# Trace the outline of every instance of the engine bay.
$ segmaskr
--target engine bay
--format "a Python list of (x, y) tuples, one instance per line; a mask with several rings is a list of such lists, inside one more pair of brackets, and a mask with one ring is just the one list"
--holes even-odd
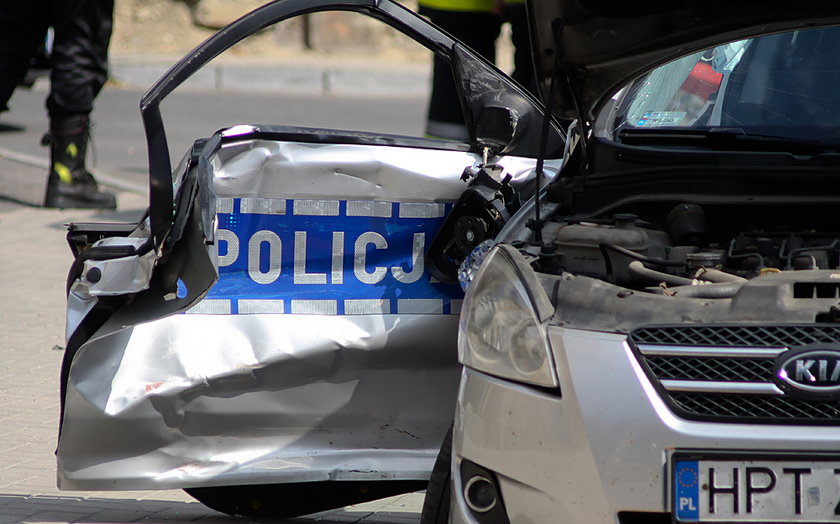
[[(811, 283), (793, 286), (795, 298), (840, 299), (840, 285), (814, 284), (814, 280), (840, 279), (840, 273), (829, 273), (840, 268), (840, 233), (833, 217), (840, 216), (840, 207), (830, 195), (819, 197), (807, 194), (810, 185), (805, 180), (794, 188), (784, 181), (787, 192), (765, 183), (772, 191), (745, 197), (739, 190), (755, 187), (748, 177), (727, 179), (727, 187), (710, 184), (708, 177), (685, 177), (677, 186), (671, 177), (640, 186), (631, 177), (614, 185), (588, 189), (583, 199), (573, 180), (554, 181), (549, 188), (542, 213), (536, 205), (527, 209), (521, 204), (533, 193), (534, 188), (511, 183), (511, 177), (494, 164), (468, 167), (461, 177), (468, 185), (434, 240), (426, 256), (426, 264), (433, 276), (441, 282), (461, 282), (466, 289), (484, 254), (495, 241), (507, 242), (522, 252), (539, 274), (550, 276), (570, 275), (592, 278), (614, 286), (659, 296), (712, 299), (733, 298), (748, 281), (774, 274), (776, 280), (790, 282), (807, 280)], [(679, 185), (687, 193), (699, 196), (691, 201), (668, 198)], [(825, 271), (830, 272), (817, 277), (802, 272)], [(503, 228), (519, 233), (501, 233)]]
[(812, 270), (832, 270), (840, 268), (840, 232), (831, 229), (830, 217), (837, 216), (837, 209), (819, 206), (806, 216), (802, 216), (802, 206), (763, 206), (705, 205), (672, 202), (641, 205), (628, 209), (621, 209), (604, 216), (582, 218), (571, 216), (556, 215), (545, 221), (542, 228), (542, 248), (521, 242), (516, 246), (532, 257), (537, 272), (552, 275), (567, 273), (596, 278), (621, 287), (663, 295), (704, 298), (728, 298), (733, 296), (746, 281), (766, 274)]

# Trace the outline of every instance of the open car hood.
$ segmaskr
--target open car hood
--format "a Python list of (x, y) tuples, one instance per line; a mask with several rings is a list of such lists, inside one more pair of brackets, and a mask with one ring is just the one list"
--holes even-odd
[(631, 2), (606, 2), (599, 0), (530, 0), (528, 5), (532, 28), (536, 67), (543, 99), (548, 101), (552, 71), (558, 71), (553, 94), (554, 112), (560, 116), (592, 122), (596, 111), (603, 101), (628, 82), (653, 68), (676, 58), (722, 43), (797, 28), (810, 28), (840, 23), (840, 9), (833, 3), (802, 2), (796, 3), (771, 0), (707, 1), (689, 1), (639, 0)]

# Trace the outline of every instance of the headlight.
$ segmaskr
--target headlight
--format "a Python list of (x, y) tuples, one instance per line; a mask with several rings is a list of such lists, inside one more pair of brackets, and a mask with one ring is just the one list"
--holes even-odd
[(553, 308), (535, 274), (520, 253), (509, 246), (503, 244), (496, 247), (489, 255), (478, 272), (466, 297), (459, 327), (459, 360), (466, 366), (493, 375), (531, 384), (548, 387), (558, 387), (559, 383), (549, 345), (544, 321), (551, 316)]

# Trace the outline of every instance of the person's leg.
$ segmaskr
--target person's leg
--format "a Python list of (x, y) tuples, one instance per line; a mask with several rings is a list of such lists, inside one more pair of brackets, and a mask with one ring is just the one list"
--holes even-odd
[(108, 48), (112, 32), (114, 0), (83, 0), (81, 6), (74, 16), (55, 26), (55, 37), (51, 61), (51, 88), (47, 103), (47, 107), (50, 118), (60, 118), (79, 115), (90, 115), (94, 101), (107, 80), (108, 72)]
[[(440, 57), (435, 56), (434, 63), (432, 90), (427, 119), (426, 133), (430, 136), (460, 140), (464, 140), (468, 138), (459, 95), (450, 65)], [(423, 8), (420, 12), (428, 17), (434, 23), (492, 62), (495, 58), (495, 41), (500, 31), (501, 20), (493, 14), (477, 12), (444, 11), (435, 9)]]
[(54, 27), (55, 35), (52, 55), (51, 90), (47, 102), (50, 124), (49, 138), (51, 158), (50, 177), (44, 204), (49, 207), (72, 207), (115, 208), (116, 202), (113, 194), (99, 190), (94, 179), (85, 166), (85, 160), (90, 127), (89, 118), (94, 101), (107, 79), (107, 53), (112, 29), (113, 9), (113, 0), (84, 0), (75, 15)]
[(529, 33), (529, 26), (525, 4), (505, 5), (505, 17), (511, 25), (512, 34), (511, 38), (515, 48), (514, 59), (514, 71), (511, 77), (536, 96), (538, 96), (533, 56)]
[(29, 66), (29, 62), (39, 45), (44, 41), (49, 23), (46, 11), (49, 3), (44, 0), (33, 0), (24, 2), (4, 2), (0, 10), (0, 111), (8, 111), (8, 103), (15, 89), (24, 77)]

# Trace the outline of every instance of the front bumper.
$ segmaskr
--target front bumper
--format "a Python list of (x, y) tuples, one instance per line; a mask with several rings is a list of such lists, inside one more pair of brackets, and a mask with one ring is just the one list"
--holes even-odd
[[(461, 460), (469, 460), (495, 473), (510, 522), (618, 523), (619, 512), (669, 513), (672, 508), (669, 478), (669, 459), (678, 450), (714, 450), (821, 451), (836, 450), (840, 437), (840, 428), (821, 426), (765, 425), (698, 422), (678, 418), (668, 409), (639, 365), (623, 335), (551, 327), (549, 335), (561, 385), (557, 393), (532, 388), (467, 369), (463, 371), (453, 438), (454, 486), (460, 486), (459, 472)], [(475, 522), (459, 489), (454, 489), (452, 522)]]

